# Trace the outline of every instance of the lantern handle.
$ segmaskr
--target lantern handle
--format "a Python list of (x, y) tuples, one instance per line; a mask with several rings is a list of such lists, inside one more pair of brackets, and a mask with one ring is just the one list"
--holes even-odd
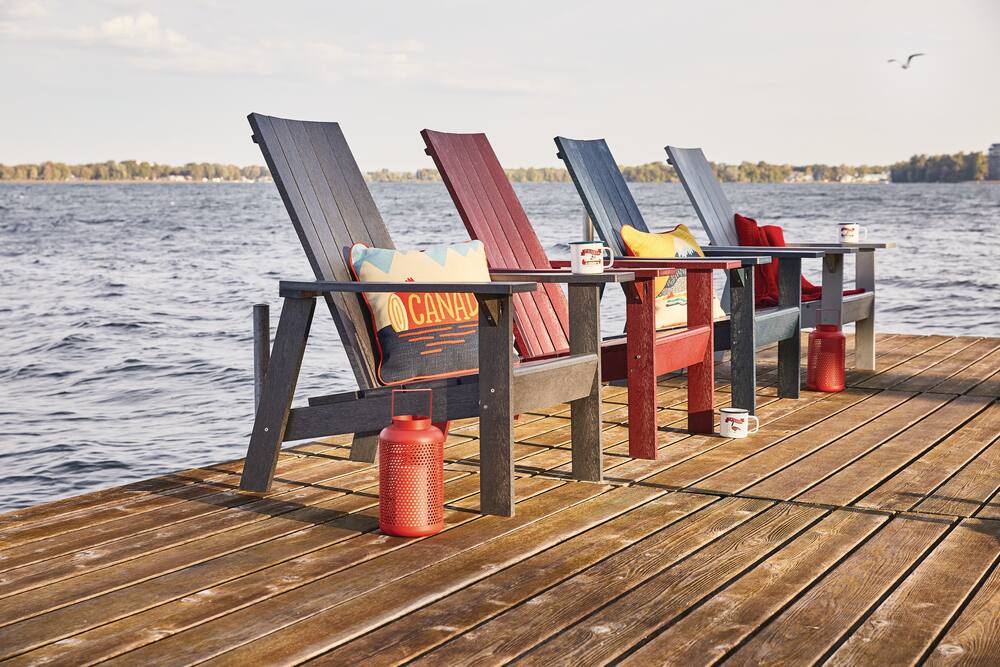
[(395, 410), (395, 399), (397, 393), (416, 392), (426, 392), (428, 395), (428, 408), (427, 417), (432, 419), (433, 411), (432, 413), (433, 390), (428, 388), (422, 389), (393, 389), (391, 393), (391, 418), (395, 418), (397, 416)]

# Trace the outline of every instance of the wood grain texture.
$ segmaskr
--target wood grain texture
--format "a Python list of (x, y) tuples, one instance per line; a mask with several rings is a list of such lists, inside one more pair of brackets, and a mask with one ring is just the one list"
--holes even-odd
[(512, 609), (422, 656), (415, 664), (426, 665), (451, 664), (472, 664), (483, 661), (500, 662), (513, 659), (636, 585), (682, 559), (707, 543), (751, 519), (770, 506), (767, 502), (741, 499), (724, 499), (637, 543), (567, 581), (560, 584), (533, 598), (531, 602)]
[(542, 592), (553, 582), (568, 578), (712, 502), (710, 497), (685, 494), (671, 494), (656, 499), (628, 513), (494, 575), (455, 594), (405, 616), (319, 658), (314, 662), (330, 665), (364, 661), (368, 664), (392, 664), (418, 656), (505, 610)]
[[(972, 516), (1000, 485), (1000, 478), (989, 479), (995, 471), (993, 465), (969, 465), (979, 459), (994, 438), (1000, 437), (1000, 404), (994, 403), (939, 444), (860, 500), (856, 505), (901, 511), (909, 510), (919, 506), (921, 511), (961, 516)], [(992, 462), (996, 454), (986, 456), (982, 462)]]
[(947, 521), (895, 518), (824, 578), (723, 661), (724, 665), (775, 665), (812, 663), (821, 659), (877, 601), (884, 592), (891, 589), (902, 576), (908, 566), (920, 559), (949, 528)]
[(884, 524), (888, 517), (874, 514), (837, 511), (825, 518), (700, 606), (653, 637), (623, 661), (622, 665), (692, 665), (717, 660), (735, 647), (834, 566), (841, 558)]
[(940, 410), (931, 418), (893, 438), (864, 457), (828, 478), (797, 498), (805, 502), (816, 502), (843, 505), (854, 502), (884, 480), (888, 478), (936, 445), (953, 430), (982, 410), (987, 402), (982, 399), (973, 397), (958, 397)]
[(544, 644), (519, 657), (519, 663), (530, 665), (547, 665), (568, 660), (575, 664), (606, 664), (696, 603), (741, 574), (758, 560), (778, 549), (802, 530), (824, 515), (823, 509), (784, 505), (771, 508), (702, 550), (631, 590), (626, 594), (583, 620), (564, 630)]
[[(565, 537), (571, 537), (638, 506), (659, 494), (655, 490), (635, 488), (611, 497), (600, 497), (602, 489), (591, 487), (593, 498), (538, 520), (522, 528), (467, 550), (445, 561), (432, 565), (359, 598), (355, 598), (222, 656), (220, 662), (237, 665), (255, 661), (266, 664), (304, 660), (318, 655), (403, 614), (481, 580), (496, 570), (503, 569), (558, 543)], [(495, 553), (504, 553), (502, 560), (495, 559)], [(488, 561), (491, 567), (482, 567)]]
[[(407, 540), (376, 535), (367, 549), (384, 552), (379, 558), (363, 557), (349, 569), (327, 570), (311, 581), (273, 597), (269, 596), (250, 607), (242, 608), (140, 648), (124, 656), (119, 662), (191, 661), (220, 655), (276, 630), (289, 626), (341, 603), (462, 552), (468, 546), (497, 538), (601, 492), (600, 487), (589, 485), (554, 485), (548, 480), (551, 490), (534, 497), (526, 497), (520, 504), (518, 515), (512, 518), (488, 517), (462, 517), (466, 512), (459, 512), (460, 524), (441, 533), (432, 540), (423, 540), (407, 545), (405, 549), (385, 549)], [(321, 568), (328, 559), (317, 553), (310, 560)], [(381, 566), (389, 566), (393, 574), (381, 571)], [(271, 582), (277, 573), (268, 573)]]
[(843, 666), (862, 664), (915, 664), (919, 662), (1000, 555), (1000, 523), (965, 520), (948, 535), (836, 651), (825, 664)]
[[(1000, 655), (1000, 616), (997, 612), (1000, 607), (1000, 568), (995, 568), (934, 648), (927, 658), (926, 664), (935, 667), (945, 665), (995, 665), (997, 656)], [(995, 534), (996, 523), (988, 529)]]

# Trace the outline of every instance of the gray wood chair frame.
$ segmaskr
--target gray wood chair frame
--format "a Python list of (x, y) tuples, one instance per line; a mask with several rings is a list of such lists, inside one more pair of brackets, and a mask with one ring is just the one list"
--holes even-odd
[[(875, 370), (875, 250), (894, 247), (894, 243), (825, 244), (821, 243), (789, 244), (788, 249), (820, 250), (822, 259), (822, 295), (820, 300), (801, 303), (801, 326), (809, 329), (822, 322), (840, 324), (855, 322), (856, 367), (863, 370)], [(685, 149), (666, 145), (668, 161), (675, 169), (687, 194), (713, 245), (720, 252), (727, 252), (740, 247), (734, 221), (734, 211), (701, 148)], [(865, 290), (862, 294), (844, 295), (844, 257), (848, 254), (856, 254), (855, 286)], [(840, 313), (836, 322), (829, 313)], [(766, 249), (743, 247), (752, 251), (762, 251)], [(821, 322), (820, 310), (825, 314)]]
[[(822, 252), (790, 250), (783, 252), (766, 249), (733, 248), (728, 252), (705, 247), (704, 251), (709, 257), (736, 256), (743, 258), (743, 266), (727, 271), (727, 289), (722, 301), (729, 318), (715, 322), (715, 351), (731, 351), (732, 405), (754, 413), (756, 405), (756, 349), (778, 342), (778, 392), (781, 397), (798, 398), (800, 393), (800, 277), (802, 257), (820, 257)], [(557, 156), (563, 160), (582, 200), (588, 215), (602, 241), (610, 247), (618, 263), (627, 268), (662, 260), (629, 257), (620, 233), (625, 224), (647, 233), (649, 229), (604, 139), (576, 140), (556, 136)], [(769, 262), (772, 257), (779, 257), (779, 304), (774, 308), (756, 309), (754, 302), (754, 265)]]
[[(513, 415), (565, 402), (570, 404), (574, 478), (596, 482), (602, 479), (600, 404), (600, 292), (603, 284), (635, 279), (628, 271), (581, 277), (558, 271), (505, 273), (487, 283), (358, 283), (353, 280), (347, 263), (350, 246), (359, 241), (385, 248), (394, 246), (338, 124), (296, 121), (250, 113), (248, 120), (314, 271), (317, 281), (281, 281), (279, 292), (283, 304), (269, 360), (260, 364), (259, 397), (240, 489), (258, 493), (269, 491), (282, 442), (353, 433), (351, 459), (374, 461), (378, 431), (390, 421), (391, 390), (375, 381), (375, 345), (359, 294), (379, 291), (472, 292), (479, 303), (479, 373), (438, 380), (409, 383), (402, 388), (430, 388), (433, 392), (433, 422), (480, 417), (481, 512), (512, 517), (514, 512)], [(553, 360), (516, 362), (513, 353), (512, 297), (547, 282), (569, 283), (570, 355)], [(355, 374), (359, 389), (309, 399), (307, 406), (293, 408), (291, 404), (318, 297), (326, 300)], [(420, 412), (420, 397), (402, 393), (397, 402), (398, 412)]]

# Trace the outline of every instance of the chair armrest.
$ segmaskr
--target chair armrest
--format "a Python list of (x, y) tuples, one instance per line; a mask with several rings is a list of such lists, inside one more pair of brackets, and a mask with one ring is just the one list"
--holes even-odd
[[(648, 261), (655, 265), (648, 270), (682, 269), (697, 270), (722, 270), (738, 268), (742, 265), (742, 259), (726, 258), (686, 258), (652, 258)], [(551, 262), (552, 268), (563, 268), (570, 265), (569, 260), (556, 260)], [(642, 262), (642, 258), (615, 258), (615, 263), (622, 262), (631, 263), (637, 260)], [(625, 267), (630, 270), (639, 267), (631, 265)], [(661, 275), (670, 275), (669, 272)]]
[(775, 248), (764, 246), (703, 246), (703, 251), (708, 255), (728, 255), (739, 256), (744, 254), (759, 255), (766, 255), (776, 259), (783, 257), (812, 258), (822, 258), (826, 253), (835, 254), (850, 254), (857, 253), (856, 249), (837, 246), (827, 246), (810, 248), (789, 246), (781, 248)]
[(797, 243), (791, 244), (786, 247), (795, 248), (812, 248), (845, 247), (857, 248), (861, 250), (872, 249), (888, 249), (897, 247), (896, 242), (863, 242), (859, 243), (844, 243), (840, 244), (834, 243)]
[(716, 256), (701, 258), (678, 258), (674, 257), (658, 258), (634, 257), (615, 258), (614, 268), (622, 267), (629, 268), (640, 268), (651, 265), (669, 265), (670, 262), (687, 261), (703, 263), (730, 260), (737, 261), (743, 267), (767, 264), (772, 261), (770, 256), (753, 255), (739, 256), (723, 256), (720, 252), (720, 256)]
[(523, 292), (531, 292), (537, 290), (537, 283), (524, 281), (498, 282), (473, 282), (469, 283), (447, 282), (370, 282), (366, 283), (349, 281), (279, 281), (279, 293), (281, 297), (308, 298), (327, 293), (360, 292), (404, 292), (471, 293), (478, 295), (507, 295)]
[(630, 282), (636, 278), (635, 274), (629, 271), (617, 271), (613, 268), (599, 274), (576, 274), (566, 271), (525, 270), (515, 269), (495, 269), (490, 271), (492, 277), (510, 281), (531, 281), (543, 283), (592, 284), (600, 284)]
[(897, 247), (895, 242), (862, 242), (860, 243), (844, 243), (844, 247), (852, 247), (861, 250), (892, 249)]

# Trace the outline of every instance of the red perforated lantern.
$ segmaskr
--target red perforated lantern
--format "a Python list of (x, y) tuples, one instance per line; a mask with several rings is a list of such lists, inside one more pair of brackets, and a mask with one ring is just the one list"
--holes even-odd
[(431, 390), (394, 390), (392, 397), (392, 424), (382, 430), (379, 436), (379, 524), (382, 531), (388, 534), (407, 537), (427, 536), (441, 531), (444, 527), (443, 496), (443, 448), (446, 435), (431, 423), (431, 403), (429, 399), (428, 416), (396, 415), (394, 405), (395, 393), (405, 391), (427, 391), (432, 396)]
[[(827, 392), (839, 392), (845, 389), (845, 373), (846, 339), (838, 324), (818, 324), (809, 335), (808, 344), (807, 377), (806, 389)], [(816, 315), (821, 319), (821, 311)]]

